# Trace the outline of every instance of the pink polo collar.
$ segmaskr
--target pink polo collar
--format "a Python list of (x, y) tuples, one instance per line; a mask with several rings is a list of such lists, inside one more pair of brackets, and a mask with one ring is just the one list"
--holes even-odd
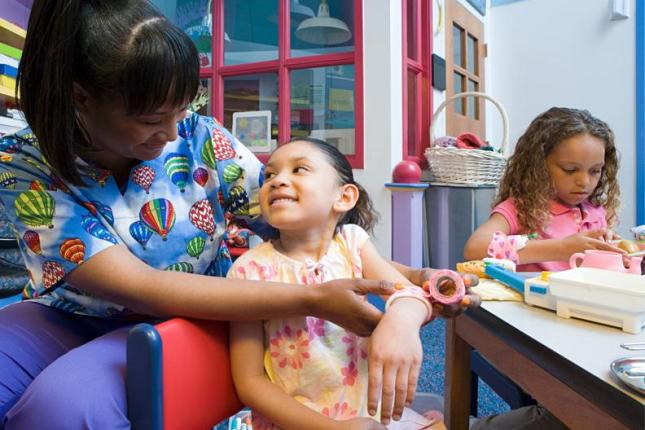
[(561, 215), (568, 212), (572, 211), (579, 208), (584, 216), (588, 215), (589, 211), (589, 207), (593, 207), (590, 202), (586, 201), (582, 202), (579, 206), (572, 207), (564, 204), (556, 200), (552, 199), (549, 204), (549, 210), (552, 215)]

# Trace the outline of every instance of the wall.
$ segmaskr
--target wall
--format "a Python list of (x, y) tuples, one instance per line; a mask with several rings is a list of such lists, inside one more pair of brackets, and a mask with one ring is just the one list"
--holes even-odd
[[(619, 177), (622, 204), (620, 232), (626, 235), (629, 228), (635, 224), (635, 171), (635, 23), (633, 1), (631, 17), (625, 20), (610, 21), (610, 1), (569, 0), (565, 2), (558, 0), (526, 0), (490, 8), (487, 15), (488, 71), (486, 84), (488, 92), (502, 102), (509, 114), (511, 143), (516, 141), (528, 124), (536, 115), (552, 106), (564, 106), (588, 109), (596, 116), (609, 123), (616, 135), (616, 141), (622, 159)], [(487, 112), (488, 138), (496, 142), (500, 137), (499, 116), (489, 108)]]
[(365, 159), (364, 170), (354, 170), (356, 180), (367, 189), (381, 217), (375, 232), (375, 244), (382, 255), (389, 258), (391, 254), (391, 199), (390, 192), (384, 188), (384, 183), (391, 181), (391, 172), (395, 164), (402, 159), (402, 70), (401, 65), (402, 51), (401, 1), (393, 0), (363, 0), (364, 72), (364, 130)]

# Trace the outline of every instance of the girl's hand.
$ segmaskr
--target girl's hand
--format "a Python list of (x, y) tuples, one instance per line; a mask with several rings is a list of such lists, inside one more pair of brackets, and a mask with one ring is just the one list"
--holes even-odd
[[(373, 416), (376, 412), (380, 395), (381, 398), (381, 422), (386, 425), (390, 422), (390, 418), (400, 419), (405, 406), (411, 404), (415, 395), (422, 357), (422, 348), (419, 333), (420, 322), (410, 318), (409, 308), (405, 306), (398, 306), (398, 302), (406, 299), (399, 299), (388, 310), (375, 330), (369, 341), (368, 348), (368, 386), (368, 411)], [(422, 310), (423, 315), (428, 311)]]
[(602, 239), (606, 241), (607, 242), (620, 240), (622, 238), (621, 237), (618, 233), (611, 229), (608, 229), (604, 230), (600, 230), (603, 231)]
[(599, 250), (615, 252), (626, 255), (625, 251), (610, 243), (606, 242), (604, 238), (607, 233), (607, 230), (602, 229), (600, 230), (588, 231), (575, 234), (562, 239), (563, 248), (564, 254), (562, 260), (566, 260), (570, 258), (571, 255), (577, 252), (583, 252), (587, 250)]
[(363, 337), (369, 336), (380, 321), (382, 313), (363, 298), (366, 294), (386, 295), (392, 294), (395, 290), (392, 283), (384, 281), (378, 281), (362, 279), (341, 279), (327, 282), (311, 289), (312, 299), (310, 303), (310, 309), (308, 313), (319, 318), (331, 321)]
[[(460, 303), (448, 305), (444, 305), (439, 303), (433, 303), (433, 314), (442, 316), (444, 318), (453, 318), (459, 316), (468, 308), (477, 308), (481, 303), (481, 297), (471, 291), (471, 288), (477, 285), (479, 281), (478, 276), (471, 274), (461, 274), (466, 288), (466, 294)], [(417, 271), (418, 286), (421, 286), (425, 282), (429, 280), (436, 271), (435, 269), (423, 268)], [(444, 283), (452, 283), (452, 280), (445, 280)]]
[(335, 426), (335, 429), (342, 430), (386, 430), (385, 426), (371, 418), (354, 418), (349, 420), (337, 421), (338, 426)]

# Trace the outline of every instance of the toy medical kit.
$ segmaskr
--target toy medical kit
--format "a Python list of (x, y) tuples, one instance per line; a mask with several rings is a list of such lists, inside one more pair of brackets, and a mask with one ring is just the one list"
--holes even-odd
[(564, 318), (577, 318), (617, 327), (628, 333), (639, 333), (645, 324), (645, 277), (625, 272), (605, 270), (591, 267), (583, 267), (560, 272), (544, 273), (539, 276), (527, 279), (522, 276), (495, 265), (486, 265), (486, 274), (524, 295), (524, 301), (528, 304), (556, 311), (557, 315)]
[(558, 316), (566, 318), (575, 317), (621, 328), (625, 332), (637, 334), (645, 324), (645, 277), (627, 273), (616, 272), (593, 268), (579, 268), (553, 274), (549, 276), (550, 291), (556, 300)]

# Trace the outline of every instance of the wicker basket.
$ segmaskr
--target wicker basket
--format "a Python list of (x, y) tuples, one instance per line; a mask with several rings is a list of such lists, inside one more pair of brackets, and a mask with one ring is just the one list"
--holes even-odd
[(508, 118), (505, 110), (499, 102), (486, 94), (478, 92), (462, 92), (454, 95), (443, 102), (437, 109), (432, 118), (430, 130), (430, 141), (433, 145), (436, 138), (434, 134), (438, 117), (444, 108), (449, 104), (460, 98), (471, 97), (481, 97), (492, 102), (501, 114), (503, 129), (503, 139), (498, 151), (489, 151), (477, 149), (460, 149), (452, 147), (446, 148), (431, 145), (424, 153), (428, 161), (431, 177), (430, 181), (444, 183), (476, 186), (481, 185), (497, 185), (504, 171), (506, 163), (506, 152), (508, 145), (508, 137), (509, 133)]

